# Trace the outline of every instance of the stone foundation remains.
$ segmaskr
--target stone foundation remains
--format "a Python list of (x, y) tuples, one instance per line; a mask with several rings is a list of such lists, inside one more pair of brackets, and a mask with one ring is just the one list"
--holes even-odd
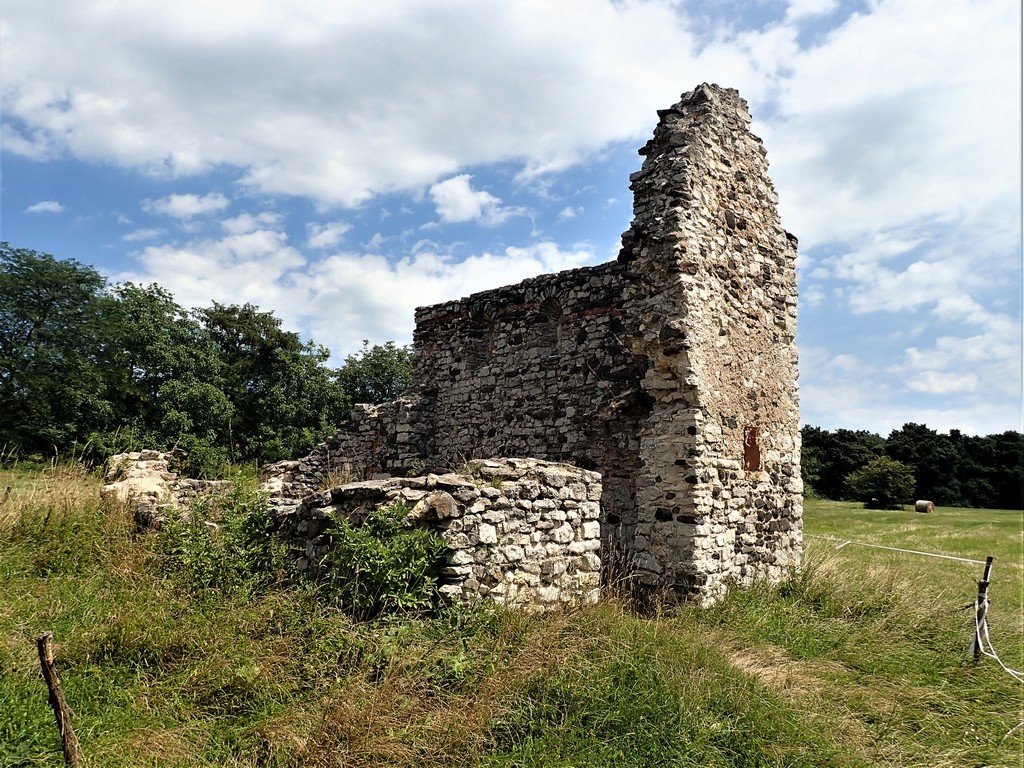
[(604, 489), (599, 520), (606, 552), (625, 562), (637, 585), (670, 590), (706, 601), (719, 598), (729, 584), (778, 578), (801, 561), (802, 511), (796, 345), (796, 239), (781, 227), (761, 141), (750, 133), (748, 108), (736, 91), (705, 84), (686, 94), (672, 108), (661, 110), (653, 138), (640, 150), (644, 166), (630, 177), (635, 215), (616, 262), (527, 280), (520, 284), (417, 310), (413, 383), (401, 399), (380, 406), (358, 406), (351, 423), (304, 460), (274, 466), (266, 478), (281, 511), (334, 478), (446, 473), (482, 456), (529, 456), (600, 471)]
[(183, 478), (170, 469), (184, 454), (167, 453), (150, 450), (113, 455), (107, 461), (104, 483), (100, 490), (101, 501), (127, 505), (132, 510), (136, 530), (140, 532), (159, 528), (170, 509), (187, 510), (197, 497), (214, 495), (227, 492), (232, 483), (225, 481), (211, 481)]
[[(332, 544), (332, 522), (340, 517), (359, 524), (370, 510), (398, 503), (409, 509), (405, 525), (429, 529), (443, 542), (445, 562), (438, 589), (442, 598), (469, 604), (484, 598), (507, 605), (542, 608), (571, 603), (593, 603), (599, 598), (601, 578), (600, 475), (577, 467), (534, 459), (495, 459), (468, 462), (461, 472), (412, 478), (394, 478), (348, 483), (305, 496), (301, 502), (274, 507), (277, 534), (299, 554), (292, 563), (298, 573), (319, 569)], [(170, 469), (182, 456), (147, 450), (111, 456), (101, 491), (102, 501), (127, 505), (133, 514), (137, 532), (157, 531), (171, 510), (188, 513), (196, 498), (226, 493), (233, 483), (182, 478)]]
[(308, 496), (301, 504), (278, 514), (279, 532), (305, 554), (295, 563), (299, 571), (317, 568), (332, 546), (331, 520), (341, 517), (358, 523), (370, 510), (399, 502), (409, 509), (406, 524), (431, 529), (444, 541), (446, 566), (440, 585), (441, 596), (468, 603), (483, 598), (510, 605), (543, 607), (572, 602), (596, 602), (600, 592), (600, 526), (598, 522), (601, 487), (599, 474), (564, 465), (530, 459), (502, 459), (470, 462), (462, 473), (356, 482)]

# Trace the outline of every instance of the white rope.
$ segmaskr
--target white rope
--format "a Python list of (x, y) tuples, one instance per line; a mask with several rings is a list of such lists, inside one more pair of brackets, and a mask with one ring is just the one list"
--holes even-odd
[[(995, 660), (1003, 670), (1007, 672), (1019, 682), (1024, 683), (1024, 673), (1010, 668), (1001, 660), (996, 652), (989, 635), (987, 619), (978, 617), (980, 604), (977, 598), (974, 603), (975, 609), (976, 642), (981, 654)], [(988, 601), (987, 596), (983, 605), (984, 609), (983, 614), (987, 615)]]
[[(981, 654), (995, 660), (1001, 668), (1019, 682), (1024, 683), (1024, 672), (1012, 669), (1003, 662), (996, 652), (989, 635), (987, 620), (979, 620), (978, 610), (980, 601), (976, 598), (973, 605), (975, 609), (976, 642)], [(941, 554), (898, 548), (847, 540), (843, 540), (823, 535), (805, 534), (807, 536), (834, 542), (840, 542), (836, 549), (837, 551), (851, 544), (866, 547), (919, 555), (974, 564), (986, 565), (986, 561), (982, 561)], [(985, 614), (987, 614), (989, 601), (986, 596), (984, 604)]]
[(881, 549), (885, 550), (920, 555), (975, 564), (985, 565), (985, 561), (976, 560), (941, 554), (898, 548), (860, 542), (849, 540), (843, 540), (822, 535), (808, 534), (804, 535), (813, 538), (818, 538), (834, 542), (843, 542), (835, 548), (838, 550), (850, 544), (860, 546)]

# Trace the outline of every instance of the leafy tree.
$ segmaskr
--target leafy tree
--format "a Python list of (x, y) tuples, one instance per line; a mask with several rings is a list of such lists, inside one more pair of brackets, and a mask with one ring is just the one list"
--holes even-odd
[(914, 492), (914, 477), (910, 467), (887, 457), (881, 457), (871, 461), (863, 468), (848, 475), (846, 479), (846, 484), (849, 494), (855, 499), (864, 503), (866, 508), (881, 509), (897, 509), (910, 502)]
[(984, 439), (990, 442), (992, 452), (985, 474), (985, 478), (994, 490), (994, 495), (989, 499), (989, 503), (996, 508), (1024, 510), (1024, 434), (1012, 430), (1000, 434), (992, 435)]
[(218, 305), (192, 313), (182, 308), (160, 286), (109, 285), (96, 270), (76, 262), (2, 244), (0, 248), (0, 444), (20, 455), (73, 449), (101, 458), (113, 451), (143, 447), (184, 447), (193, 453), (191, 469), (208, 468), (228, 458), (261, 462), (302, 455), (347, 415), (349, 405), (333, 371), (325, 366), (327, 350), (281, 329), (281, 320), (250, 305), (239, 307)]
[(23, 452), (44, 451), (66, 447), (74, 437), (103, 424), (111, 413), (96, 352), (100, 344), (105, 280), (97, 271), (74, 260), (57, 260), (53, 256), (0, 243), (0, 442)]
[(846, 497), (845, 478), (851, 473), (863, 467), (874, 458), (885, 455), (885, 440), (874, 433), (862, 430), (839, 429), (833, 432), (806, 425), (801, 431), (803, 444), (802, 467), (804, 483), (816, 493), (827, 498), (841, 499)]
[(864, 466), (873, 458), (884, 454), (911, 467), (916, 479), (914, 493), (915, 498), (930, 499), (941, 505), (1021, 509), (1024, 474), (1024, 435), (1013, 431), (987, 436), (969, 436), (955, 429), (944, 435), (921, 424), (909, 423), (891, 433), (887, 440), (866, 432), (846, 430), (828, 431), (806, 425), (802, 431), (803, 440), (802, 467), (805, 486), (828, 498), (847, 498), (846, 476)]
[(370, 347), (368, 341), (364, 340), (362, 348), (359, 353), (349, 355), (338, 372), (338, 380), (351, 403), (381, 403), (398, 397), (410, 383), (412, 374), (412, 353), (409, 347), (396, 345), (393, 341)]
[(966, 506), (971, 502), (965, 498), (961, 484), (960, 467), (964, 442), (956, 432), (958, 446), (949, 435), (942, 435), (922, 424), (907, 423), (899, 430), (893, 430), (886, 442), (886, 455), (911, 467), (916, 479), (915, 494), (918, 498), (929, 499), (938, 504), (950, 506)]
[(311, 342), (305, 344), (297, 334), (282, 329), (280, 319), (250, 304), (225, 306), (215, 302), (212, 307), (199, 311), (197, 316), (211, 338), (222, 365), (222, 390), (231, 404), (233, 413), (229, 429), (229, 445), (234, 459), (265, 462), (294, 457), (307, 451), (348, 414), (348, 403), (344, 393), (330, 370), (323, 365), (330, 355), (327, 349)]
[[(208, 453), (215, 446), (227, 447), (228, 429), (233, 411), (231, 404), (221, 390), (224, 366), (208, 332), (191, 314), (178, 305), (168, 293), (157, 285), (143, 286), (122, 283), (108, 293), (102, 363), (108, 392), (116, 417), (112, 433), (92, 436), (94, 444), (113, 450), (131, 448), (175, 445)], [(222, 462), (228, 454), (224, 449), (218, 459)], [(127, 434), (131, 444), (124, 445), (123, 436)]]

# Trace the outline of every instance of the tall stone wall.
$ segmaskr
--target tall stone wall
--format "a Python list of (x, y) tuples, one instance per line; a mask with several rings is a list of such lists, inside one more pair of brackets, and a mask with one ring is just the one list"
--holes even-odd
[(617, 262), (530, 279), (520, 284), (417, 310), (413, 385), (398, 402), (358, 410), (352, 422), (298, 467), (278, 467), (275, 482), (295, 498), (315, 474), (416, 474), (451, 470), (471, 459), (492, 456), (527, 456), (568, 463), (601, 473), (604, 488), (600, 520), (607, 553), (624, 557), (636, 583), (715, 600), (730, 583), (777, 577), (799, 562), (802, 541), (796, 353), (796, 240), (781, 228), (762, 143), (750, 133), (748, 108), (736, 91), (704, 84), (664, 111), (652, 139), (639, 151), (645, 158), (641, 170), (631, 176), (635, 215)]
[(629, 262), (650, 286), (646, 327), (635, 343), (646, 351), (650, 364), (644, 383), (656, 403), (641, 432), (642, 468), (638, 506), (647, 512), (634, 543), (641, 579), (650, 583), (684, 585), (710, 599), (720, 595), (728, 583), (776, 577), (799, 562), (802, 543), (802, 502), (796, 344), (796, 240), (781, 227), (762, 142), (750, 132), (747, 106), (734, 90), (704, 85), (685, 95), (672, 109), (662, 111), (654, 136), (640, 151), (646, 157), (641, 170), (631, 176), (635, 216), (620, 259)]

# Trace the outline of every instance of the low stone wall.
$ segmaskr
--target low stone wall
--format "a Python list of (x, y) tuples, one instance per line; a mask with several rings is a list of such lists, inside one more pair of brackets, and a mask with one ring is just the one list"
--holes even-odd
[(470, 462), (463, 473), (387, 479), (350, 483), (308, 496), (297, 506), (285, 506), (276, 511), (280, 533), (304, 551), (295, 563), (299, 570), (315, 569), (331, 547), (331, 518), (339, 515), (357, 522), (372, 509), (400, 502), (410, 508), (406, 524), (434, 529), (446, 546), (446, 566), (440, 592), (449, 599), (471, 603), (482, 598), (509, 605), (546, 607), (569, 602), (594, 602), (599, 598), (601, 533), (600, 522), (601, 475), (564, 464), (528, 459), (490, 459)]
[(181, 477), (172, 469), (184, 456), (183, 452), (162, 452), (150, 450), (113, 455), (109, 458), (100, 495), (103, 502), (127, 505), (133, 512), (136, 530), (143, 531), (158, 528), (170, 509), (188, 510), (194, 498), (225, 493), (231, 486), (231, 482), (201, 480)]
[[(358, 404), (337, 434), (329, 437), (301, 459), (281, 461), (264, 467), (261, 471), (261, 491), (267, 495), (272, 511), (285, 512), (294, 507), (305, 497), (320, 490), (357, 481), (377, 479), (382, 476), (418, 474), (413, 456), (398, 448), (399, 438), (407, 436), (409, 413), (415, 402), (406, 397), (381, 405)], [(384, 456), (399, 455), (402, 460), (396, 465), (386, 462)], [(429, 467), (428, 471), (446, 471), (435, 467)]]

